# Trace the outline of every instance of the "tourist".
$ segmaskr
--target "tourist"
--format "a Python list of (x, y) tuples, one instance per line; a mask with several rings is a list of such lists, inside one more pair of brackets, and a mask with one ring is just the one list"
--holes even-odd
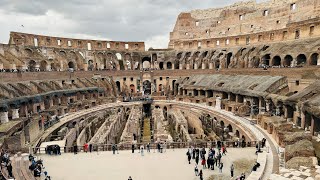
[(84, 152), (86, 152), (87, 154), (88, 150), (88, 144), (86, 142), (83, 147), (84, 148)]
[(150, 143), (148, 143), (147, 146), (147, 152), (150, 152)]
[(157, 147), (159, 154), (161, 151), (161, 147), (160, 143), (157, 143)]
[(6, 165), (9, 177), (12, 178), (13, 178), (12, 169), (11, 161), (9, 160), (8, 164)]
[(226, 153), (227, 151), (225, 146), (223, 146), (222, 149), (222, 154), (225, 155), (226, 155)]
[(118, 155), (119, 153), (118, 149), (119, 151), (118, 147), (118, 146), (119, 145), (115, 144), (115, 147), (116, 149)]
[(212, 160), (211, 157), (208, 157), (207, 162), (207, 166), (209, 170), (211, 166), (212, 161), (211, 163)]
[(191, 161), (191, 155), (189, 151), (189, 149), (186, 154), (188, 159), (189, 164), (191, 164), (190, 159)]
[(199, 173), (200, 179), (201, 180), (203, 180), (203, 173), (201, 169)]
[(219, 172), (222, 173), (223, 165), (223, 163), (220, 163), (219, 166)]
[(142, 144), (140, 147), (141, 156), (144, 156), (144, 146)]
[(217, 156), (217, 160), (219, 164), (220, 164), (222, 156), (220, 152), (219, 152)]
[(165, 153), (166, 151), (167, 145), (166, 141), (164, 141), (163, 145), (163, 149)]
[(132, 153), (134, 153), (135, 147), (134, 143), (133, 145), (132, 143)]
[(194, 170), (195, 171), (195, 175), (198, 176), (198, 168), (196, 164)]
[(77, 154), (78, 150), (77, 144), (75, 143), (74, 142), (73, 151), (74, 149), (74, 154)]
[(129, 176), (128, 180), (132, 180), (131, 176)]
[(91, 144), (89, 144), (89, 152), (91, 153), (93, 149), (93, 145)]
[(114, 143), (112, 146), (113, 156), (115, 154), (116, 148)]
[(198, 166), (199, 160), (199, 156), (196, 156), (195, 161)]
[(196, 159), (195, 158), (196, 151), (193, 147), (192, 152), (192, 159)]
[(232, 179), (234, 175), (234, 165), (232, 164), (230, 168), (231, 175)]
[(207, 159), (203, 158), (202, 159), (201, 166), (202, 164), (204, 170), (206, 167), (206, 160)]

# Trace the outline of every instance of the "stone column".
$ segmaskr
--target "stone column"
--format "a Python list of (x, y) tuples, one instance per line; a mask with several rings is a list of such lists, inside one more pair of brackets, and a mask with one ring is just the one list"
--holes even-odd
[(315, 120), (313, 115), (311, 115), (311, 124), (310, 131), (313, 137), (314, 136), (314, 132), (315, 126), (314, 128), (315, 124)]
[(213, 69), (213, 63), (211, 61), (209, 64), (209, 69)]
[(189, 70), (190, 68), (190, 64), (186, 64), (186, 69)]
[(194, 69), (198, 69), (198, 64), (196, 62), (194, 65)]
[(217, 97), (216, 100), (216, 107), (214, 108), (221, 110), (221, 97)]
[(19, 109), (12, 109), (12, 119), (18, 119), (19, 117)]
[(5, 123), (9, 122), (8, 113), (9, 112), (0, 112), (0, 120), (2, 124)]
[(301, 111), (301, 128), (305, 129), (305, 112)]
[(206, 64), (204, 63), (202, 63), (202, 69), (206, 69)]
[(176, 69), (175, 68), (175, 64), (173, 62), (172, 66), (172, 70)]
[(183, 64), (179, 64), (179, 69), (182, 70), (183, 68)]

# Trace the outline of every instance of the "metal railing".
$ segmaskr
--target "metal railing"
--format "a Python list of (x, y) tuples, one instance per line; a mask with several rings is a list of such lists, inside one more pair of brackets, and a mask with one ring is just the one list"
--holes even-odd
[[(185, 142), (162, 143), (161, 144), (162, 149), (183, 149), (191, 147), (202, 148), (217, 148), (218, 143), (214, 141), (209, 141), (211, 142), (204, 142), (200, 143), (192, 142), (191, 143)], [(258, 142), (258, 141), (241, 142), (235, 141), (221, 141), (221, 146), (223, 146), (227, 148), (238, 148), (255, 147)], [(144, 149), (147, 149), (147, 143), (136, 143), (134, 144), (116, 144), (117, 150), (118, 151), (128, 150), (132, 150), (132, 145), (134, 145), (135, 150), (139, 150), (142, 145), (144, 146)], [(114, 144), (92, 144), (92, 151), (112, 151), (113, 149)], [(72, 147), (60, 147), (60, 152), (69, 153), (74, 152), (75, 148), (74, 146)], [(40, 153), (44, 153), (46, 152), (46, 148), (42, 147), (35, 147), (37, 148), (32, 148), (31, 151), (35, 154)], [(158, 149), (158, 143), (150, 143), (149, 145), (150, 149), (154, 150)], [(85, 146), (76, 146), (78, 152), (82, 152), (86, 151), (84, 147)], [(89, 148), (86, 150), (89, 151)]]

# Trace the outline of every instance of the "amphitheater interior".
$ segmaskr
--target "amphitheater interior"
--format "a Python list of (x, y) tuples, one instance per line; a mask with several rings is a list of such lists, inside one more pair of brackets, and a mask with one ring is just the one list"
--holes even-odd
[[(167, 49), (145, 49), (145, 42), (131, 42), (109, 41), (56, 37), (18, 32), (10, 32), (9, 44), (0, 44), (0, 146), (13, 154), (13, 167), (19, 170), (14, 171), (16, 179), (33, 179), (22, 157), (24, 153), (38, 154), (43, 152), (47, 145), (58, 144), (64, 153), (72, 153), (74, 145), (81, 149), (85, 143), (92, 144), (97, 151), (110, 151), (115, 143), (120, 150), (130, 150), (132, 144), (144, 144), (151, 143), (152, 148), (161, 142), (166, 144), (167, 148), (186, 148), (199, 145), (209, 147), (219, 141), (232, 148), (235, 142), (244, 142), (245, 146), (255, 147), (263, 138), (267, 138), (267, 147), (256, 158), (263, 167), (260, 171), (249, 173), (247, 179), (320, 179), (320, 169), (318, 162), (320, 155), (320, 11), (320, 0), (273, 0), (266, 2), (257, 3), (253, 1), (240, 2), (227, 7), (192, 11), (180, 13), (170, 35), (170, 41)], [(1, 177), (7, 179), (4, 170)]]

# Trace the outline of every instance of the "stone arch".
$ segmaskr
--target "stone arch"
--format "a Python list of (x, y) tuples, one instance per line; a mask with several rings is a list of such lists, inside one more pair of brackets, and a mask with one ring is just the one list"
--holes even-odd
[(130, 86), (131, 93), (135, 93), (136, 91), (135, 90), (135, 86), (136, 85), (132, 84)]
[(232, 52), (230, 52), (227, 54), (226, 63), (226, 68), (228, 68), (231, 62), (232, 54), (233, 56)]
[(297, 57), (297, 65), (302, 65), (306, 64), (307, 59), (305, 55), (303, 54), (299, 54)]
[(125, 63), (126, 68), (129, 70), (133, 69), (132, 68), (132, 62), (131, 55), (128, 53), (126, 53), (124, 57)]
[(318, 65), (319, 54), (317, 53), (313, 53), (310, 57), (309, 65), (313, 65), (314, 66)]
[(252, 67), (255, 68), (259, 67), (260, 59), (258, 56), (254, 56), (252, 59)]
[(33, 55), (33, 51), (29, 48), (26, 48), (25, 51), (26, 52), (28, 56), (32, 56)]
[(60, 56), (66, 57), (66, 52), (64, 50), (60, 50), (59, 53)]
[(162, 92), (163, 88), (163, 86), (164, 85), (160, 84), (158, 86), (158, 92)]
[(284, 59), (283, 66), (288, 67), (292, 66), (291, 65), (291, 61), (292, 63), (293, 59), (291, 55), (286, 55)]
[(160, 62), (159, 65), (159, 69), (161, 69), (161, 71), (164, 67), (164, 62)]
[(151, 95), (151, 82), (149, 80), (145, 80), (143, 83), (143, 86), (144, 94), (149, 95)]
[(88, 63), (88, 70), (92, 71), (93, 69), (94, 71), (94, 64), (93, 60), (89, 60)]
[(75, 70), (75, 63), (71, 61), (69, 62), (68, 63), (68, 68), (71, 68)]
[(235, 132), (235, 136), (239, 138), (240, 138), (240, 134), (239, 130), (236, 130)]
[(116, 81), (116, 83), (117, 89), (120, 94), (121, 91), (121, 85), (119, 81)]
[(142, 63), (143, 69), (147, 69), (151, 68), (151, 61), (150, 57), (145, 57), (142, 59)]
[(265, 55), (261, 58), (262, 62), (263, 65), (270, 66), (270, 54), (267, 54)]
[(230, 123), (227, 127), (229, 131), (229, 132), (233, 132), (233, 128), (231, 124)]
[(32, 72), (36, 71), (36, 62), (34, 60), (30, 60), (28, 64), (28, 70)]
[(272, 60), (272, 61), (271, 65), (274, 66), (281, 66), (281, 57), (279, 56), (274, 56)]
[(47, 67), (48, 63), (44, 60), (40, 62), (40, 71), (46, 71), (47, 69)]
[(225, 125), (224, 121), (220, 121), (220, 125), (221, 127), (225, 127)]
[(172, 69), (172, 62), (167, 62), (167, 69)]

